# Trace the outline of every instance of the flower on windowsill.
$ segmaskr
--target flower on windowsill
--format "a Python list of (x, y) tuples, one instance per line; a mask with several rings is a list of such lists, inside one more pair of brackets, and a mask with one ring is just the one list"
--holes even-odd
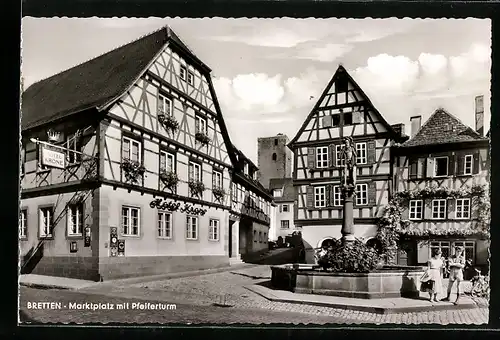
[(161, 180), (165, 185), (168, 188), (172, 190), (176, 187), (179, 181), (179, 179), (177, 173), (171, 171), (167, 171), (163, 168), (160, 172), (159, 176)]
[(206, 134), (201, 132), (197, 132), (195, 135), (195, 138), (199, 143), (203, 145), (207, 145), (209, 144), (211, 140), (210, 139)]
[(205, 189), (204, 183), (200, 181), (190, 180), (188, 183), (189, 188), (192, 195), (201, 196), (201, 195)]
[(158, 120), (166, 130), (170, 130), (169, 129), (173, 132), (177, 131), (178, 127), (179, 129), (179, 124), (177, 120), (172, 115), (168, 115), (164, 113), (159, 113), (158, 116)]
[(215, 187), (217, 188), (213, 188), (212, 191), (215, 198), (219, 200), (223, 198), (225, 195), (226, 194), (224, 189), (221, 187)]
[(140, 163), (139, 162), (128, 159), (124, 159), (121, 164), (121, 168), (123, 171), (125, 176), (125, 180), (133, 184), (138, 184), (139, 182), (139, 178), (143, 176), (145, 171), (145, 167)]

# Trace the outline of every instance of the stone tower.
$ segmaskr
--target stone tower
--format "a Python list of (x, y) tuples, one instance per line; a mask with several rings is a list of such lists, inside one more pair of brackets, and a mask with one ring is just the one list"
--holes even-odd
[(258, 176), (259, 181), (265, 188), (269, 189), (269, 180), (272, 178), (292, 178), (292, 152), (287, 146), (289, 140), (287, 136), (280, 133), (277, 136), (258, 138), (258, 165), (259, 169)]

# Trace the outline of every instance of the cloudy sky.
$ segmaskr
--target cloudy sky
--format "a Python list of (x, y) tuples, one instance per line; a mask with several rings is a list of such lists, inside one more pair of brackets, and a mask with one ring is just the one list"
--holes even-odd
[(470, 19), (402, 19), (226, 19), (220, 18), (208, 19), (154, 18), (142, 19), (98, 18), (74, 19), (62, 18), (46, 19), (25, 17), (22, 22), (22, 72), (26, 87), (37, 81), (90, 59), (157, 29), (168, 23), (196, 55), (212, 68), (215, 87), (232, 141), (253, 160), (257, 162), (257, 138), (283, 133), (293, 138), (339, 65), (343, 64), (390, 124), (405, 123), (409, 134), (409, 116), (422, 114), (424, 122), (436, 108), (443, 107), (474, 128), (474, 96), (483, 94), (485, 98), (485, 118), (486, 132), (489, 126), (491, 49), (490, 20)]

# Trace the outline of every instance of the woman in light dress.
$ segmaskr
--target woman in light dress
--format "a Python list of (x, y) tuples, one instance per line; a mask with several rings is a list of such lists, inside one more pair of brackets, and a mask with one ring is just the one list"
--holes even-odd
[(428, 285), (425, 290), (429, 293), (430, 296), (429, 301), (434, 302), (438, 302), (437, 296), (443, 294), (442, 272), (444, 267), (444, 263), (441, 257), (441, 251), (438, 249), (434, 250), (432, 258), (428, 262), (428, 267), (427, 271), (428, 277)]

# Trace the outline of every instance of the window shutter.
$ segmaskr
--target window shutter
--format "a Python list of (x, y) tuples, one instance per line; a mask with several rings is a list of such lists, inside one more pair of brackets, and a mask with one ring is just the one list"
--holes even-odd
[(428, 178), (430, 178), (434, 177), (434, 169), (435, 171), (434, 164), (434, 158), (429, 158), (427, 159), (427, 163), (426, 174)]
[(327, 115), (323, 117), (322, 118), (322, 124), (323, 128), (332, 127), (332, 119), (331, 115)]
[(473, 174), (478, 174), (479, 172), (479, 163), (480, 159), (479, 155), (479, 151), (476, 151), (473, 156)]
[(377, 194), (376, 187), (376, 182), (371, 182), (369, 183), (368, 184), (368, 205), (375, 205), (376, 203), (376, 192)]
[(308, 161), (308, 168), (311, 169), (315, 169), (316, 161), (316, 155), (315, 148), (311, 147), (308, 148), (308, 153), (307, 157)]
[(373, 140), (367, 142), (367, 163), (370, 165), (375, 163), (376, 161), (376, 156), (375, 141)]
[(456, 155), (456, 175), (462, 175), (464, 174), (465, 162), (465, 155), (461, 154), (457, 154), (459, 155)]
[(409, 163), (409, 178), (411, 179), (415, 179), (417, 178), (418, 164), (418, 160), (416, 159), (410, 158)]
[(448, 166), (448, 175), (453, 176), (455, 175), (456, 170), (455, 168), (456, 164), (455, 160), (456, 156), (454, 154), (450, 153), (448, 156), (449, 163)]
[(328, 146), (329, 150), (329, 155), (330, 167), (335, 167), (336, 165), (336, 149), (335, 144), (331, 144)]
[(166, 109), (164, 107), (164, 103), (163, 99), (161, 95), (158, 95), (157, 100), (158, 108), (157, 106), (158, 112), (158, 114), (166, 113)]
[(314, 207), (314, 188), (311, 186), (307, 186), (306, 192), (306, 196), (307, 208), (309, 209), (313, 209)]
[(283, 209), (282, 210), (283, 205), (281, 204), (279, 204), (279, 212), (281, 213)]
[(356, 111), (352, 113), (352, 123), (355, 124), (360, 124), (361, 122), (361, 118), (362, 112)]
[(330, 206), (335, 206), (335, 186), (333, 185), (331, 185), (330, 196)]
[(325, 194), (326, 206), (329, 207), (333, 206), (333, 203), (331, 199), (332, 186), (330, 185), (326, 185), (325, 190)]
[(447, 217), (448, 219), (451, 218), (453, 213), (455, 209), (456, 201), (455, 199), (448, 199), (446, 200), (447, 210)]

